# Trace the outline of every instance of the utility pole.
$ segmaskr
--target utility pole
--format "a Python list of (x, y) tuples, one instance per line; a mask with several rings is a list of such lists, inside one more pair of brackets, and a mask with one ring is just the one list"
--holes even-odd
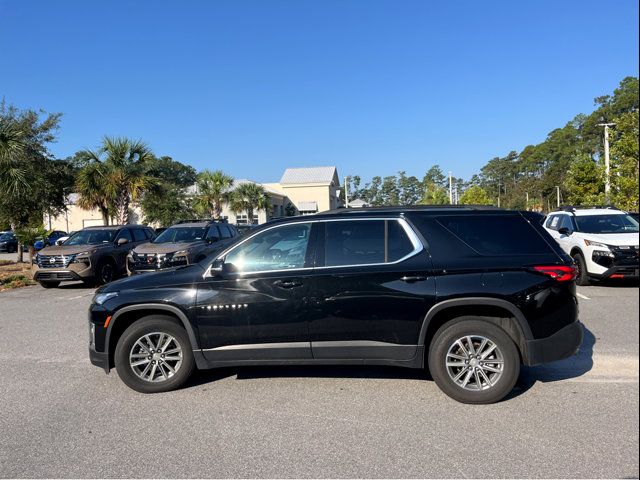
[(345, 208), (349, 208), (348, 190), (349, 186), (348, 181), (349, 176), (345, 176), (344, 179), (345, 197)]
[(557, 206), (559, 209), (561, 202), (560, 187), (558, 186), (556, 186), (557, 194)]
[(525, 207), (528, 211), (529, 201), (529, 195), (527, 191), (526, 194), (526, 207)]
[(501, 191), (501, 185), (502, 184), (498, 183), (498, 208), (502, 207), (501, 206), (501, 197), (500, 199)]
[(450, 204), (453, 204), (453, 199), (452, 182), (452, 173), (453, 172), (449, 171), (449, 198)]
[(605, 164), (605, 200), (607, 204), (610, 204), (610, 191), (611, 187), (610, 176), (610, 165), (609, 142), (609, 127), (615, 125), (615, 123), (602, 123), (597, 126), (604, 126), (604, 142)]

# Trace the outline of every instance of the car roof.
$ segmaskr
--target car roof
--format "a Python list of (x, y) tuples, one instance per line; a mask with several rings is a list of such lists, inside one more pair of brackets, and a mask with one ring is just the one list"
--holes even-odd
[(201, 221), (203, 222), (188, 222), (175, 224), (168, 228), (198, 227), (205, 227), (214, 222), (205, 221)]
[(82, 230), (116, 230), (124, 228), (147, 228), (146, 226), (137, 224), (128, 224), (126, 225), (119, 225), (97, 226), (92, 226), (86, 227)]

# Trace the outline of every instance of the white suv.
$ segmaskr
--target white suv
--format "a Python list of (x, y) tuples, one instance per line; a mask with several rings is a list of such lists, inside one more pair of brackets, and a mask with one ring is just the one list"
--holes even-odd
[(550, 213), (544, 223), (545, 229), (551, 234), (565, 252), (573, 257), (578, 270), (577, 285), (588, 285), (590, 278), (622, 278), (639, 277), (639, 224), (635, 219), (625, 212), (608, 207), (604, 208), (590, 208), (564, 207), (558, 211)]

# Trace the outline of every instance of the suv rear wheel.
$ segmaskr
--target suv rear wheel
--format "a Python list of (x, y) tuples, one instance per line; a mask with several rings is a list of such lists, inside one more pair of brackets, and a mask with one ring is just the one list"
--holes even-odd
[(431, 373), (436, 383), (443, 392), (459, 402), (471, 404), (485, 404), (497, 402), (510, 393), (516, 383), (520, 369), (520, 360), (518, 350), (508, 334), (496, 325), (469, 317), (461, 317), (440, 327), (431, 342), (428, 362)]
[(118, 374), (124, 383), (134, 390), (144, 393), (153, 393), (169, 391), (181, 387), (189, 377), (193, 369), (194, 361), (190, 340), (184, 328), (174, 322), (172, 318), (159, 315), (152, 315), (135, 322), (127, 328), (118, 341), (115, 352), (114, 361)]

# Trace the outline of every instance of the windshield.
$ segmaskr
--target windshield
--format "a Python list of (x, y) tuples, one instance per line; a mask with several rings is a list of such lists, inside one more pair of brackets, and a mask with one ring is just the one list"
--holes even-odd
[(610, 215), (596, 215), (576, 216), (575, 219), (578, 227), (578, 231), (585, 233), (598, 234), (639, 233), (639, 223), (629, 215), (625, 214), (612, 214)]
[(185, 243), (203, 240), (206, 232), (206, 227), (171, 227), (164, 231), (154, 239), (152, 243), (156, 244), (161, 243), (180, 243), (185, 242)]
[(91, 245), (96, 244), (109, 243), (113, 241), (118, 230), (82, 230), (73, 235), (62, 244), (65, 245)]
[(9, 240), (13, 238), (13, 234), (4, 234), (0, 235), (0, 240)]

